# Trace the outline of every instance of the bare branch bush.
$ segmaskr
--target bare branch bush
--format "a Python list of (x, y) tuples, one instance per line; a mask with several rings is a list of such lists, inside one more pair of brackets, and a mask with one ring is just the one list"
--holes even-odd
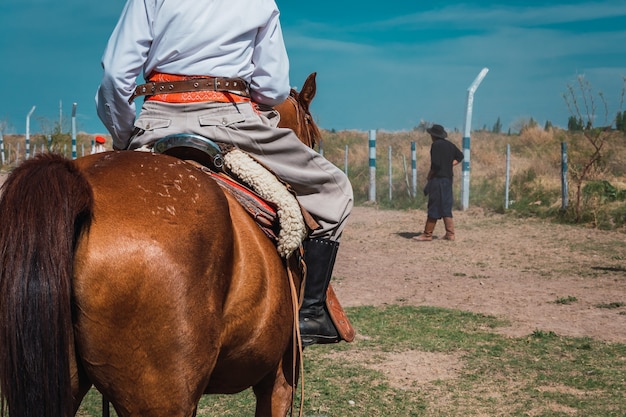
[[(569, 168), (575, 187), (575, 198), (574, 213), (576, 222), (581, 222), (583, 210), (583, 199), (582, 192), (584, 183), (590, 180), (598, 178), (604, 173), (602, 162), (606, 143), (612, 132), (612, 128), (615, 118), (609, 123), (609, 108), (603, 93), (595, 93), (591, 85), (581, 74), (574, 85), (568, 83), (566, 93), (562, 94), (571, 115), (582, 121), (584, 128), (578, 135), (582, 135), (583, 141), (576, 140), (576, 132), (571, 133), (570, 139), (574, 142), (569, 160)], [(596, 97), (602, 106), (604, 119), (602, 125), (598, 125), (598, 105)], [(624, 92), (626, 85), (626, 76), (623, 81), (620, 107), (623, 102)]]

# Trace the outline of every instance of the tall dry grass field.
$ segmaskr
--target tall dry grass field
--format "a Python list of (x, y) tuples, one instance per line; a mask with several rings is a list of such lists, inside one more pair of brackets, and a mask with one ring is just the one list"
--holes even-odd
[[(563, 204), (561, 185), (561, 143), (567, 143), (569, 202), (575, 201), (576, 178), (593, 149), (582, 133), (574, 133), (558, 129), (535, 128), (526, 128), (519, 134), (499, 134), (483, 131), (472, 131), (470, 139), (470, 181), (469, 206), (502, 212), (509, 208), (520, 215), (557, 216)], [(430, 134), (416, 130), (399, 132), (376, 131), (376, 203), (385, 208), (426, 208), (426, 200), (421, 191), (424, 185), (430, 162), (429, 152), (431, 143)], [(592, 225), (613, 228), (626, 224), (626, 208), (622, 196), (626, 199), (626, 136), (620, 132), (607, 133), (599, 162), (582, 185), (592, 182), (607, 183), (616, 196), (597, 194), (584, 196), (585, 213), (584, 222)], [(368, 131), (323, 131), (321, 150), (326, 158), (347, 172), (353, 186), (357, 204), (370, 203), (370, 154)], [(25, 138), (19, 135), (4, 135), (5, 161), (2, 171), (12, 170), (16, 161), (23, 161), (25, 156)], [(31, 155), (47, 149), (47, 138), (42, 134), (30, 136)], [(90, 153), (92, 136), (81, 132), (77, 137), (77, 154)], [(459, 165), (455, 170), (454, 192), (458, 209), (460, 204), (462, 169)], [(71, 145), (67, 137), (53, 145), (54, 151), (71, 156)], [(451, 131), (448, 139), (462, 149), (462, 133)], [(416, 184), (413, 184), (411, 143), (415, 143), (416, 155)], [(510, 149), (509, 188), (509, 200), (506, 201), (507, 145)], [(391, 152), (391, 171), (389, 164)]]
[[(587, 160), (593, 149), (583, 135), (556, 129), (546, 130), (536, 127), (524, 129), (520, 134), (499, 134), (482, 131), (472, 132), (470, 139), (470, 206), (502, 211), (505, 205), (507, 166), (507, 145), (510, 149), (509, 170), (509, 207), (525, 214), (556, 213), (563, 204), (561, 183), (562, 159), (562, 142), (567, 146), (569, 201), (574, 201), (576, 175)], [(391, 133), (378, 131), (376, 135), (376, 203), (389, 208), (425, 208), (426, 201), (421, 192), (430, 163), (429, 151), (431, 143), (430, 134), (417, 131)], [(368, 132), (354, 131), (324, 132), (322, 146), (324, 156), (340, 168), (345, 169), (347, 152), (347, 170), (354, 189), (357, 203), (369, 202), (370, 188), (369, 145)], [(607, 135), (600, 162), (584, 182), (605, 181), (620, 190), (626, 190), (626, 137), (621, 132), (613, 132)], [(605, 207), (613, 212), (610, 223), (618, 226), (624, 223), (626, 211), (622, 200)], [(417, 195), (411, 196), (413, 185), (412, 180), (411, 147), (413, 141), (416, 149)], [(455, 198), (460, 204), (462, 169), (460, 165), (455, 170)], [(462, 149), (462, 132), (449, 132), (449, 140)], [(392, 198), (389, 200), (389, 149), (391, 149), (391, 184)], [(606, 199), (600, 198), (605, 205), (609, 203)], [(598, 207), (592, 207), (592, 211), (597, 211)]]

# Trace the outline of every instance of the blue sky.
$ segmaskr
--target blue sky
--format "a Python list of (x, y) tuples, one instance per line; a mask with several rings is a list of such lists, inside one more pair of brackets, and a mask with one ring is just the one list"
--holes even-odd
[[(291, 83), (298, 88), (310, 72), (317, 72), (318, 91), (311, 110), (320, 126), (327, 129), (355, 129), (410, 130), (422, 121), (441, 123), (448, 129), (463, 129), (468, 87), (484, 67), (490, 70), (475, 93), (472, 128), (492, 127), (499, 117), (504, 129), (514, 128), (531, 117), (542, 125), (548, 120), (558, 126), (566, 126), (569, 113), (562, 95), (582, 74), (596, 92), (602, 92), (608, 101), (610, 119), (619, 110), (623, 79), (626, 75), (626, 1), (616, 0), (595, 2), (573, 1), (511, 1), (504, 3), (484, 1), (440, 1), (425, 5), (415, 0), (395, 0), (384, 2), (344, 0), (318, 0), (311, 2), (278, 0), (284, 35), (291, 62)], [(37, 133), (59, 119), (60, 102), (64, 117), (68, 120), (73, 102), (77, 103), (77, 125), (80, 132), (97, 133), (105, 131), (95, 113), (94, 96), (101, 76), (100, 57), (124, 4), (123, 0), (0, 0), (0, 124), (6, 133), (24, 133), (26, 116), (32, 107), (37, 106), (31, 118), (31, 133)], [(603, 117), (604, 108), (596, 112)]]

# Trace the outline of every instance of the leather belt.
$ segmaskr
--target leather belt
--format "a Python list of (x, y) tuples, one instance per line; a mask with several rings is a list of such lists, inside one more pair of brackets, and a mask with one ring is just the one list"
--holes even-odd
[(148, 96), (158, 94), (176, 93), (202, 91), (215, 91), (232, 93), (246, 97), (250, 97), (248, 84), (244, 79), (240, 78), (207, 77), (205, 78), (195, 78), (186, 80), (162, 82), (151, 82), (137, 86), (133, 93), (129, 99), (130, 104), (137, 96)]

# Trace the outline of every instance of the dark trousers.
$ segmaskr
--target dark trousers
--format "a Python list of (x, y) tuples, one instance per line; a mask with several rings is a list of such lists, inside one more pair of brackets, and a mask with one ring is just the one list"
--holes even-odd
[(453, 196), (452, 185), (452, 178), (434, 177), (429, 181), (428, 188), (428, 210), (427, 214), (429, 218), (436, 219), (440, 219), (444, 217), (452, 217)]

